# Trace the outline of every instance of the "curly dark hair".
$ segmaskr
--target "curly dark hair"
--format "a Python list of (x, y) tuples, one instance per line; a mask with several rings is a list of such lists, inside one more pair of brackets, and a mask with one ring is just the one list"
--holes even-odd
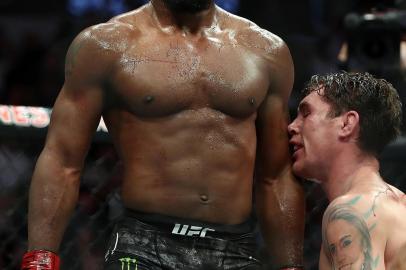
[(323, 75), (313, 75), (302, 92), (303, 98), (315, 90), (332, 106), (330, 117), (336, 117), (347, 111), (352, 110), (358, 112), (360, 119), (360, 133), (358, 139), (358, 145), (360, 149), (376, 156), (380, 154), (384, 147), (390, 142), (400, 135), (400, 131), (402, 119), (402, 104), (395, 88), (390, 83), (383, 79), (374, 78), (370, 73), (353, 73), (342, 72), (338, 73)]

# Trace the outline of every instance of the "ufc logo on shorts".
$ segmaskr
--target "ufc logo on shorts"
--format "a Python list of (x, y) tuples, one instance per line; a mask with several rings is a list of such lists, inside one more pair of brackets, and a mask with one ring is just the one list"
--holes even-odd
[(172, 231), (172, 235), (173, 234), (188, 236), (194, 236), (205, 237), (208, 231), (215, 231), (214, 229), (206, 228), (201, 227), (197, 226), (184, 225), (176, 223)]

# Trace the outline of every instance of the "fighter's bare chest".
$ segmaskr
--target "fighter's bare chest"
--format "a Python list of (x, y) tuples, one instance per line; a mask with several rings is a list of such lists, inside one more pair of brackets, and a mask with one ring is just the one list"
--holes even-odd
[(233, 48), (210, 47), (200, 50), (172, 44), (162, 46), (158, 44), (143, 51), (138, 50), (129, 52), (118, 59), (116, 72), (112, 82), (115, 94), (124, 106), (133, 113), (140, 116), (164, 116), (184, 110), (205, 107), (209, 107), (235, 117), (246, 117), (255, 112), (268, 91), (269, 77), (262, 62), (256, 57), (238, 48)]

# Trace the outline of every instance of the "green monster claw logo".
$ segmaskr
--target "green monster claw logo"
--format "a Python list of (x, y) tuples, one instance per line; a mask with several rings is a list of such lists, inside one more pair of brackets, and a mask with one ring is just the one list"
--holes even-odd
[[(138, 270), (137, 261), (138, 260), (134, 259), (126, 257), (127, 258), (120, 258), (119, 260), (121, 263), (121, 270), (129, 270), (133, 269), (134, 270)], [(133, 266), (134, 264), (134, 268), (130, 268)], [(127, 266), (126, 268), (124, 267)]]

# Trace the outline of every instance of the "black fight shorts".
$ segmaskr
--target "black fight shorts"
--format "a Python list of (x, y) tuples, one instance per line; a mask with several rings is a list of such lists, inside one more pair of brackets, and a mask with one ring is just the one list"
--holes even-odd
[(128, 210), (122, 220), (117, 223), (112, 234), (105, 257), (104, 270), (216, 270), (234, 270), (241, 269), (248, 270), (261, 269), (261, 264), (257, 257), (257, 244), (255, 238), (253, 222), (249, 221), (236, 225), (223, 225), (200, 222), (154, 214), (141, 213)]

